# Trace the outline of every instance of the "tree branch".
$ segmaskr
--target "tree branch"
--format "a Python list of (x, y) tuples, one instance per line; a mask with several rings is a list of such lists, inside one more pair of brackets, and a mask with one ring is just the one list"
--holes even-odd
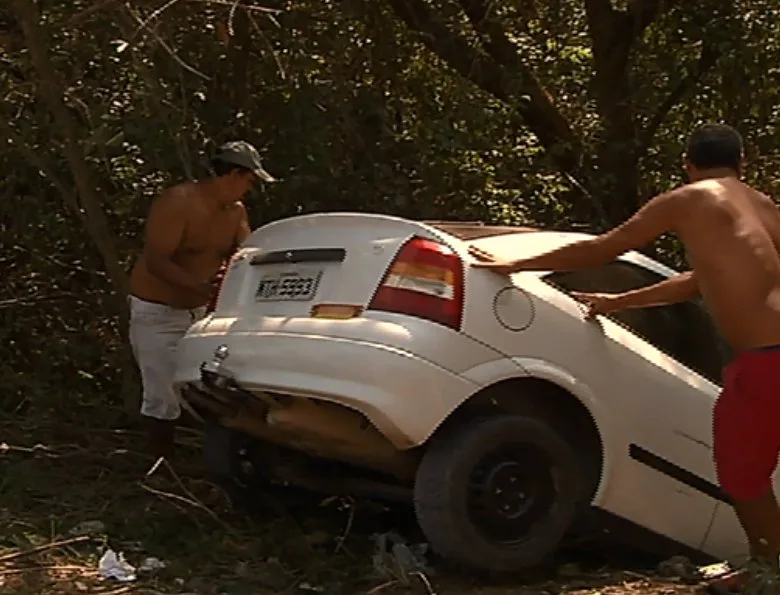
[(658, 130), (672, 109), (694, 90), (703, 76), (715, 66), (721, 55), (720, 51), (713, 45), (704, 43), (698, 60), (695, 67), (672, 87), (665, 100), (661, 103), (653, 116), (649, 119), (640, 136), (640, 151), (644, 152), (654, 140)]
[(63, 201), (78, 219), (84, 222), (85, 217), (78, 203), (76, 195), (67, 188), (65, 184), (51, 169), (42, 157), (12, 129), (9, 122), (0, 114), (0, 139), (7, 150), (19, 152), (46, 177), (49, 182), (59, 193)]
[[(48, 43), (41, 31), (38, 10), (32, 0), (13, 0), (12, 4), (17, 20), (21, 26), (39, 82), (38, 91), (40, 98), (48, 106), (57, 127), (61, 131), (64, 143), (63, 150), (64, 156), (72, 170), (85, 215), (83, 219), (86, 230), (99, 252), (107, 272), (118, 295), (120, 312), (125, 315), (124, 298), (129, 289), (127, 276), (120, 263), (118, 254), (108, 221), (103, 211), (92, 180), (91, 171), (77, 140), (75, 123), (63, 99), (63, 89), (47, 51)], [(67, 200), (68, 192), (62, 197)]]
[(451, 31), (432, 15), (424, 0), (388, 0), (390, 7), (410, 31), (418, 34), (421, 42), (464, 78), (514, 109), (517, 119), (535, 135), (551, 160), (562, 174), (591, 205), (596, 218), (605, 224), (607, 220), (604, 208), (591, 190), (593, 181), (583, 161), (581, 142), (534, 74), (524, 63), (499, 23), (491, 18), (483, 0), (459, 0), (475, 31), (482, 36), (484, 51), (474, 47), (462, 37)]
[[(393, 10), (409, 29), (419, 34), (421, 42), (462, 76), (485, 91), (514, 108), (531, 131), (563, 170), (573, 172), (577, 170), (580, 160), (577, 140), (568, 124), (557, 111), (550, 98), (530, 71), (520, 63), (519, 58), (508, 56), (507, 47), (501, 45), (500, 38), (493, 47), (494, 54), (489, 55), (474, 48), (460, 36), (452, 32), (435, 17), (422, 0), (388, 0)], [(487, 27), (484, 22), (477, 19), (478, 26)], [(474, 7), (474, 15), (478, 14), (480, 8)], [(499, 34), (493, 29), (494, 38)]]
[(585, 0), (586, 15), (588, 19), (588, 24), (592, 34), (594, 29), (601, 30), (611, 30), (615, 20), (621, 13), (612, 8), (611, 0)]
[(574, 149), (578, 148), (581, 144), (568, 122), (560, 113), (549, 94), (542, 85), (533, 72), (523, 61), (516, 48), (509, 39), (500, 23), (490, 16), (490, 10), (484, 0), (458, 0), (461, 6), (475, 30), (482, 38), (484, 46), (491, 58), (505, 68), (519, 75), (521, 91), (529, 96), (532, 104), (539, 112), (543, 113), (546, 121), (555, 130), (558, 142), (562, 142)]
[(92, 15), (105, 9), (111, 8), (120, 0), (101, 0), (70, 16), (62, 22), (62, 27), (65, 28), (74, 27), (81, 24), (85, 21), (89, 19)]
[(617, 51), (621, 53), (621, 58), (627, 62), (629, 52), (642, 37), (647, 29), (656, 19), (675, 5), (679, 4), (680, 0), (630, 0), (628, 7), (624, 10), (615, 10), (612, 6), (611, 0), (586, 0), (585, 4), (589, 27), (594, 46), (594, 53), (599, 51), (604, 54)]
[(661, 13), (667, 10), (679, 0), (630, 0), (626, 13), (632, 31), (635, 39), (639, 39), (644, 33), (644, 32)]

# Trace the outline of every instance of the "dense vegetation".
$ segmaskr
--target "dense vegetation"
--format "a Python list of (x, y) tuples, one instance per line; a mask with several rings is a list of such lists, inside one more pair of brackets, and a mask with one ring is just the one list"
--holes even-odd
[(766, 2), (714, 0), (507, 0), (289, 0), (71, 0), (67, 2), (9, 0), (0, 5), (0, 215), (4, 283), (0, 289), (0, 410), (3, 415), (54, 411), (61, 417), (95, 415), (134, 404), (138, 388), (122, 337), (127, 271), (139, 246), (139, 235), (150, 201), (164, 185), (202, 174), (202, 159), (212, 144), (242, 136), (263, 149), (268, 169), (283, 180), (248, 200), (254, 225), (295, 213), (335, 210), (378, 211), (412, 217), (517, 222), (598, 230), (622, 220), (646, 198), (680, 183), (681, 146), (690, 127), (704, 120), (723, 120), (737, 127), (748, 141), (749, 179), (768, 192), (775, 191), (780, 158), (775, 150), (780, 102), (780, 21)]

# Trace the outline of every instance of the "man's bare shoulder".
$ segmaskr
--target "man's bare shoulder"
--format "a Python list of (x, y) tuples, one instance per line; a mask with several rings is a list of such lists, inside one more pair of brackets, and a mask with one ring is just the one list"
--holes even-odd
[(248, 219), (248, 213), (246, 207), (242, 201), (237, 201), (224, 209), (230, 214), (230, 219), (239, 223)]
[(736, 194), (746, 194), (741, 189), (729, 183), (725, 183), (720, 180), (706, 179), (681, 186), (667, 194), (674, 206), (675, 217), (679, 222), (683, 222), (693, 213), (699, 213), (717, 206)]
[(755, 201), (764, 206), (775, 208), (779, 208), (777, 201), (769, 195), (762, 192), (750, 186), (745, 185), (746, 190), (748, 191)]
[(699, 191), (689, 185), (684, 185), (657, 196), (647, 203), (646, 207), (652, 207), (658, 214), (671, 223), (676, 224), (681, 219), (685, 217), (691, 204), (695, 204), (694, 199), (699, 195)]
[(241, 201), (236, 201), (227, 206), (222, 208), (233, 213), (242, 214), (246, 214), (247, 212), (245, 204)]
[(765, 196), (757, 190), (735, 178), (718, 178), (716, 179), (705, 179), (689, 184), (685, 188), (689, 189), (692, 195), (699, 197), (706, 195), (715, 197), (742, 196)]
[(722, 183), (718, 180), (706, 179), (683, 185), (673, 191), (678, 197), (687, 199), (700, 198), (706, 195), (713, 195), (722, 194), (726, 189)]
[(152, 211), (160, 213), (177, 213), (187, 209), (192, 203), (192, 198), (197, 192), (194, 183), (186, 182), (168, 188), (162, 192), (152, 205)]

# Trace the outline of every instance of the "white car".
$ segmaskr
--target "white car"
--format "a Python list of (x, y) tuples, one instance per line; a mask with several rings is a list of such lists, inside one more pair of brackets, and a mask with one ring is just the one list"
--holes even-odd
[(621, 313), (588, 321), (569, 291), (622, 291), (654, 283), (675, 272), (642, 254), (630, 253), (605, 267), (573, 273), (523, 272), (508, 278), (470, 267), (469, 244), (506, 258), (531, 256), (589, 236), (578, 234), (463, 223), (421, 222), (370, 214), (340, 213), (299, 216), (264, 225), (251, 235), (229, 267), (214, 312), (191, 328), (179, 345), (176, 385), (190, 405), (209, 420), (205, 449), (208, 469), (219, 476), (243, 478), (249, 462), (263, 475), (325, 491), (363, 493), (413, 502), (420, 526), (436, 553), (468, 567), (491, 571), (514, 571), (538, 565), (568, 537), (590, 537), (603, 530), (654, 552), (690, 554), (697, 559), (739, 559), (749, 551), (728, 498), (718, 489), (712, 460), (711, 421), (721, 368), (728, 354), (698, 301)]

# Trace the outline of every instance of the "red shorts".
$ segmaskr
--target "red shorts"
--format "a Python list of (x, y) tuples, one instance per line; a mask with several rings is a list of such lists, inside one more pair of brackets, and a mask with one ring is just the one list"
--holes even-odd
[(772, 489), (772, 477), (778, 462), (780, 451), (780, 345), (744, 352), (736, 357), (724, 370), (724, 388), (715, 405), (713, 421), (714, 447), (714, 459), (719, 481), (724, 492), (738, 500), (752, 500), (763, 496)]

